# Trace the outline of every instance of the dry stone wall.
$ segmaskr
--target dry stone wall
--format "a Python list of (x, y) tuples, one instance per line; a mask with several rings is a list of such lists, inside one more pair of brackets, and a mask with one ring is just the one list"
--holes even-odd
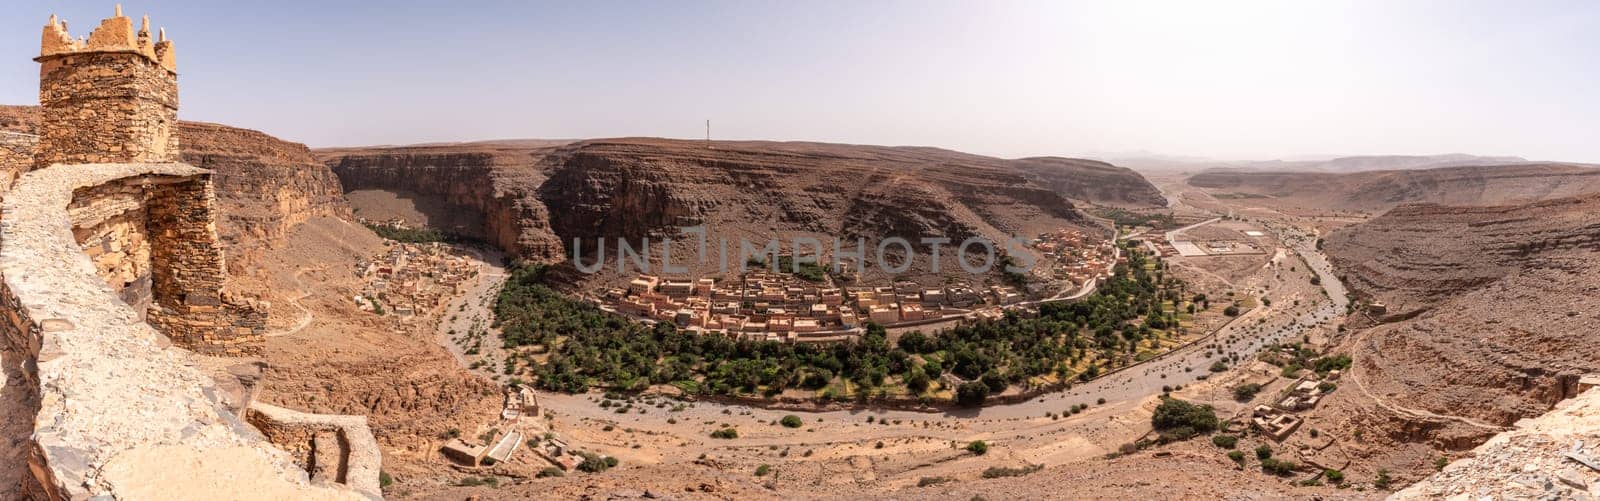
[[(6, 311), (0, 332), (10, 345), (22, 347), (34, 360), (24, 371), (39, 390), (39, 418), (34, 423), (28, 495), (49, 499), (78, 499), (104, 495), (120, 497), (159, 496), (150, 489), (202, 489), (222, 499), (248, 493), (251, 497), (293, 499), (358, 499), (372, 496), (342, 487), (315, 485), (287, 454), (271, 446), (261, 435), (226, 409), (212, 380), (194, 368), (186, 351), (169, 347), (164, 338), (115, 295), (75, 240), (68, 206), (80, 190), (128, 179), (163, 181), (180, 193), (205, 177), (206, 171), (182, 164), (72, 165), (33, 171), (19, 179), (0, 207), (0, 275), (4, 281), (0, 300)], [(209, 190), (187, 189), (188, 196), (209, 197)]]
[(247, 420), (273, 443), (290, 453), (298, 465), (309, 473), (314, 481), (336, 482), (348, 485), (360, 491), (375, 493), (380, 492), (381, 451), (364, 416), (314, 414), (296, 411), (258, 402), (250, 404)]
[(0, 193), (4, 192), (21, 172), (28, 170), (32, 166), (33, 152), (37, 142), (37, 137), (27, 134), (0, 131)]
[(87, 52), (41, 58), (40, 104), (46, 109), (40, 127), (41, 140), (34, 162), (36, 169), (58, 164), (145, 162), (177, 162), (179, 153), (178, 137), (174, 132), (178, 102), (175, 74), (137, 53)]

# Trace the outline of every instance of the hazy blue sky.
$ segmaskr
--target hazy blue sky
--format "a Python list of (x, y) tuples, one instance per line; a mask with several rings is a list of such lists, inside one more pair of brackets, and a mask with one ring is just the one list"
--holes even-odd
[[(1261, 158), (1332, 154), (1410, 154), (1460, 152), (1600, 163), (1600, 1), (1485, 1), (1047, 2), (719, 2), (317, 1), (233, 2), (154, 0), (124, 2), (128, 15), (147, 13), (177, 42), (183, 117), (259, 129), (286, 139), (322, 146), (524, 137), (569, 138), (638, 135), (698, 138), (708, 117), (715, 137), (938, 146), (1000, 156), (1142, 151), (1230, 158)], [(112, 1), (7, 0), (0, 16), (0, 103), (36, 104), (38, 32), (52, 11), (69, 20), (73, 35), (84, 35), (112, 10)]]

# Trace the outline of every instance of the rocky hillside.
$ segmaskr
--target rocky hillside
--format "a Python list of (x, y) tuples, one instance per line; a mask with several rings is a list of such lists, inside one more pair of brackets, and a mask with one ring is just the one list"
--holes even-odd
[[(230, 250), (230, 264), (243, 264), (257, 247), (280, 244), (290, 228), (312, 217), (348, 215), (349, 210), (342, 197), (337, 178), (301, 144), (283, 141), (261, 132), (209, 123), (183, 121), (179, 129), (182, 157), (186, 163), (214, 170), (214, 181), (222, 214), (218, 221), (218, 231)], [(0, 106), (0, 131), (32, 133), (38, 125), (38, 108), (30, 106)], [(6, 136), (0, 133), (0, 167), (24, 169), (31, 165), (31, 153), (20, 157), (6, 153), (23, 147), (7, 148)], [(20, 145), (23, 139), (12, 135), (13, 143)]]
[(1583, 337), (1600, 318), (1600, 314), (1600, 195), (1592, 195), (1519, 205), (1487, 207), (1403, 206), (1368, 222), (1341, 230), (1326, 238), (1325, 249), (1346, 282), (1361, 297), (1386, 303), (1385, 322), (1353, 336), (1349, 350), (1357, 354), (1357, 373), (1370, 393), (1428, 412), (1502, 425), (1543, 412), (1562, 398), (1573, 395), (1578, 375), (1600, 370), (1600, 347)]
[(1141, 175), (1131, 169), (1099, 161), (1056, 157), (1032, 157), (1014, 160), (1012, 164), (1020, 171), (1039, 184), (1054, 190), (1070, 199), (1097, 205), (1124, 207), (1166, 207), (1166, 201), (1159, 191)]
[(1435, 203), (1453, 205), (1494, 205), (1530, 202), (1600, 192), (1600, 169), (1583, 165), (1546, 163), (1493, 166), (1452, 167), (1420, 170), (1373, 171), (1344, 174), (1309, 172), (1258, 172), (1234, 170), (1213, 170), (1202, 172), (1188, 179), (1190, 185), (1222, 194), (1273, 197), (1296, 205), (1328, 209), (1379, 212), (1405, 203)]
[(1471, 457), (1451, 463), (1438, 473), (1395, 494), (1390, 500), (1420, 500), (1443, 499), (1469, 495), (1494, 499), (1582, 499), (1591, 498), (1600, 474), (1567, 458), (1569, 451), (1593, 458), (1598, 451), (1595, 445), (1600, 436), (1600, 391), (1590, 390), (1564, 402), (1547, 414), (1517, 423), (1515, 430), (1503, 432), (1472, 451)]
[[(872, 242), (895, 235), (916, 242), (924, 236), (945, 236), (957, 242), (974, 235), (1002, 241), (1008, 235), (1030, 235), (1062, 224), (1087, 224), (1064, 195), (1035, 181), (1011, 161), (938, 149), (779, 142), (717, 142), (709, 149), (704, 142), (639, 138), (582, 141), (558, 146), (507, 142), (318, 151), (318, 155), (339, 175), (346, 190), (389, 189), (445, 197), (459, 207), (482, 212), (489, 239), (526, 258), (564, 260), (563, 249), (575, 238), (586, 239), (623, 237), (637, 243), (644, 237), (674, 236), (679, 228), (704, 225), (714, 247), (718, 238), (727, 238), (736, 253), (740, 237), (761, 246), (770, 237), (811, 236), (831, 245), (835, 236)], [(1144, 196), (1139, 188), (1098, 191), (1080, 188), (1088, 197), (1119, 200)], [(1097, 169), (1121, 182), (1144, 181), (1106, 165)]]

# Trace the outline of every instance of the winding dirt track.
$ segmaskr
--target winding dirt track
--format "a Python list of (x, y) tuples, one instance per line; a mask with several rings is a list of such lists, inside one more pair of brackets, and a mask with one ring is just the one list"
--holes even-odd
[(289, 300), (290, 305), (300, 310), (302, 314), (300, 320), (292, 327), (275, 332), (264, 334), (268, 337), (287, 335), (296, 333), (308, 327), (315, 319), (314, 313), (299, 302), (311, 294), (305, 291), (301, 278), (302, 274), (310, 269), (301, 269), (291, 277), (295, 284), (295, 289), (300, 293)]
[[(1359, 359), (1363, 350), (1352, 350), (1352, 369), (1349, 376), (1356, 384), (1361, 393), (1381, 407), (1397, 414), (1420, 421), (1437, 420), (1451, 421), (1482, 429), (1501, 431), (1512, 429), (1511, 427), (1493, 425), (1469, 418), (1459, 416), (1443, 415), (1424, 410), (1406, 407), (1388, 402), (1382, 397), (1369, 391), (1362, 382), (1360, 369), (1361, 365)], [(1369, 329), (1356, 344), (1368, 344)]]

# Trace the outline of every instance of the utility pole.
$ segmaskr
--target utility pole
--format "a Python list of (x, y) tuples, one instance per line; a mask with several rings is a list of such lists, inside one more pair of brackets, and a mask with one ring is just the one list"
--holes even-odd
[(705, 122), (706, 134), (706, 141), (708, 148), (711, 146), (711, 122), (708, 118)]

